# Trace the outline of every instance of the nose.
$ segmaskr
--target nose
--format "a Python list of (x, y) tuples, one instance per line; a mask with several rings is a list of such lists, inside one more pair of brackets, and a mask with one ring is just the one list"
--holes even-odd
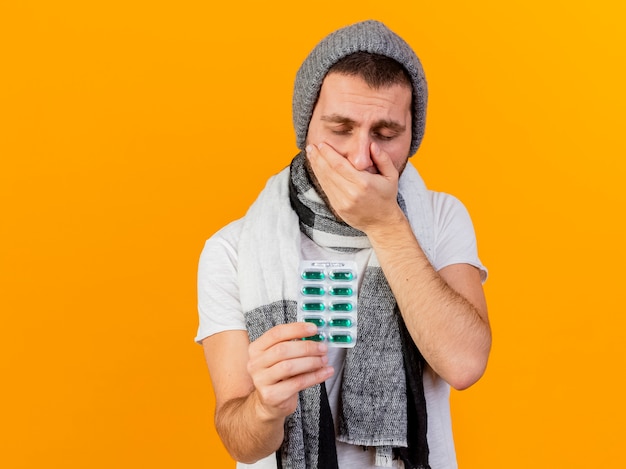
[(371, 158), (371, 137), (366, 133), (357, 132), (353, 137), (352, 141), (348, 150), (347, 158), (357, 170), (362, 171), (366, 170), (371, 171), (375, 168)]

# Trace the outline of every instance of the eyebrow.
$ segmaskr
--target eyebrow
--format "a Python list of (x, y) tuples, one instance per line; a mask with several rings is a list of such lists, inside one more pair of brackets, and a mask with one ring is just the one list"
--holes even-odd
[[(331, 123), (349, 125), (355, 125), (356, 121), (346, 116), (343, 116), (339, 114), (334, 113), (327, 115), (322, 115), (320, 118), (322, 121)], [(402, 125), (396, 121), (388, 120), (383, 119), (376, 122), (373, 126), (374, 129), (388, 128), (389, 129), (398, 132), (402, 132), (406, 130), (406, 126)]]

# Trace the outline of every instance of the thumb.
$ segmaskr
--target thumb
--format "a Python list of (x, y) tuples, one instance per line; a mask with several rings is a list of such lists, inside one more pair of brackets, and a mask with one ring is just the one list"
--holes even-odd
[(387, 177), (397, 176), (398, 172), (388, 154), (381, 149), (377, 143), (372, 142), (370, 146), (370, 153), (372, 160), (377, 168), (380, 174)]

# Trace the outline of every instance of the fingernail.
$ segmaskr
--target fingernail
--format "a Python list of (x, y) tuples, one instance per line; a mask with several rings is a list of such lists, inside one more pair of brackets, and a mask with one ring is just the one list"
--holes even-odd
[(312, 149), (312, 145), (307, 145), (305, 149), (305, 150), (308, 156), (311, 153)]

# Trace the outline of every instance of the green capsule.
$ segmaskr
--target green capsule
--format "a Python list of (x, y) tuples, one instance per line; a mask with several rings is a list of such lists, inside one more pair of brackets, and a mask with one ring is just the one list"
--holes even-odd
[(331, 334), (329, 338), (329, 341), (333, 343), (337, 343), (348, 344), (352, 342), (352, 336), (353, 335), (344, 333), (345, 334)]
[(331, 304), (329, 309), (334, 312), (337, 311), (344, 312), (348, 312), (352, 311), (354, 305), (350, 302), (342, 302), (340, 303), (335, 303)]
[(323, 334), (322, 333), (311, 336), (302, 338), (304, 339), (302, 340), (308, 340), (315, 341), (319, 342), (324, 341), (325, 338)]
[(331, 295), (338, 296), (350, 296), (354, 293), (353, 292), (352, 288), (346, 287), (332, 287), (329, 292)]
[(303, 271), (301, 275), (302, 279), (307, 280), (324, 280), (325, 276), (324, 272), (322, 271), (317, 271), (311, 270), (313, 271)]
[(325, 321), (323, 318), (315, 317), (305, 317), (304, 320), (304, 322), (315, 324), (318, 327), (322, 327), (325, 325)]
[(329, 321), (329, 326), (332, 327), (351, 327), (352, 325), (352, 320), (348, 318), (334, 318)]
[(350, 271), (332, 271), (330, 274), (330, 278), (333, 280), (344, 281), (348, 281), (353, 280), (354, 276), (352, 272)]
[(310, 295), (321, 296), (325, 294), (324, 289), (323, 287), (311, 286), (304, 286), (301, 291), (303, 295), (307, 295), (312, 296)]
[(324, 311), (325, 307), (324, 303), (318, 302), (306, 302), (302, 304), (302, 310), (305, 311)]

